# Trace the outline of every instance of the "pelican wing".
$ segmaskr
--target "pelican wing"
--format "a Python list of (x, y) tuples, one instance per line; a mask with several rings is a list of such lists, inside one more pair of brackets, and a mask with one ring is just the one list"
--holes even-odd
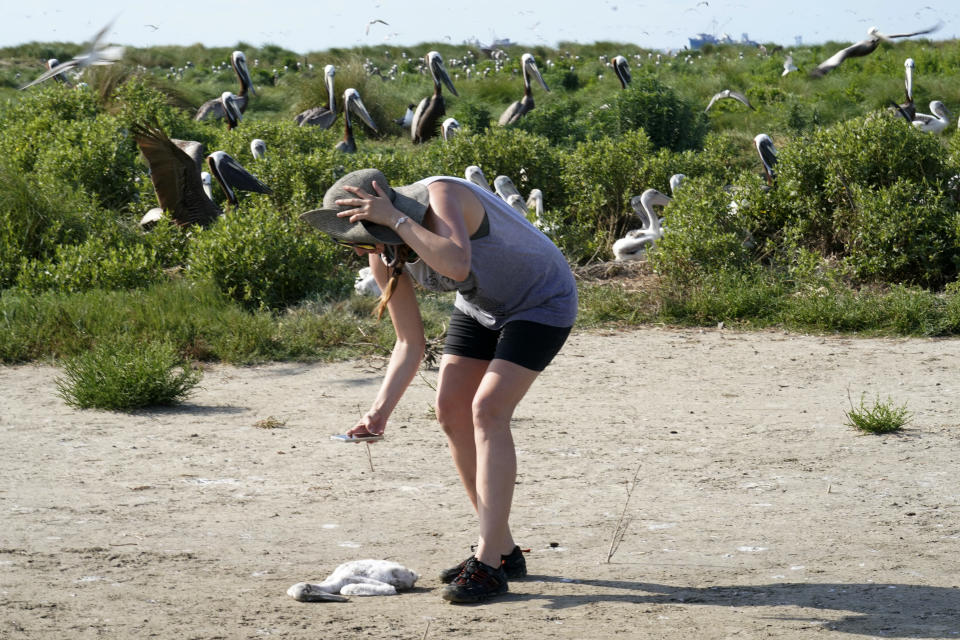
[(72, 69), (77, 68), (78, 64), (77, 58), (69, 61), (61, 63), (45, 72), (39, 77), (27, 84), (20, 87), (20, 90), (24, 90), (30, 87), (52, 78)]
[(294, 117), (295, 122), (300, 126), (316, 126), (322, 129), (326, 129), (330, 128), (336, 119), (336, 113), (331, 111), (325, 106), (318, 106), (304, 111)]
[(199, 121), (210, 119), (222, 119), (224, 116), (224, 112), (223, 105), (219, 97), (207, 101), (199, 107), (194, 117), (194, 120)]
[(910, 37), (920, 35), (924, 35), (938, 31), (943, 25), (942, 21), (929, 28), (914, 32), (909, 33), (897, 34), (887, 34), (886, 37), (889, 38), (895, 38)]
[(203, 170), (203, 162), (206, 154), (202, 143), (190, 140), (170, 139), (175, 145), (193, 159), (197, 167), (198, 172)]
[(130, 128), (134, 138), (149, 166), (151, 177), (160, 206), (171, 213), (174, 221), (181, 226), (195, 223), (208, 224), (222, 213), (219, 207), (205, 195), (199, 172), (193, 159), (173, 142), (159, 128), (140, 124), (135, 124)]
[(516, 101), (509, 106), (502, 114), (499, 119), (499, 125), (505, 125), (512, 124), (518, 121), (523, 114), (523, 108), (520, 101)]
[(847, 58), (854, 57), (861, 57), (872, 53), (879, 46), (880, 39), (876, 37), (872, 37), (861, 41), (842, 49), (823, 62), (809, 73), (813, 76), (821, 76), (825, 75), (843, 63)]

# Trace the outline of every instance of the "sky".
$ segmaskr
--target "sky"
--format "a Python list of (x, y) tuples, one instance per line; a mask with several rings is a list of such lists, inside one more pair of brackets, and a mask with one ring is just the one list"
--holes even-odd
[(517, 44), (555, 46), (562, 41), (589, 43), (604, 41), (632, 43), (647, 48), (677, 51), (688, 45), (688, 37), (701, 33), (728, 35), (739, 41), (744, 33), (753, 41), (786, 45), (861, 41), (871, 25), (886, 33), (911, 32), (944, 23), (932, 39), (955, 39), (960, 31), (960, 4), (953, 0), (931, 0), (913, 5), (887, 0), (855, 0), (847, 2), (802, 0), (793, 5), (757, 0), (639, 0), (476, 0), (472, 2), (431, 0), (270, 0), (254, 3), (222, 0), (143, 2), (91, 0), (82, 3), (44, 0), (17, 3), (7, 0), (0, 26), (0, 48), (36, 41), (84, 43), (113, 20), (104, 42), (137, 47), (201, 44), (211, 47), (230, 47), (241, 41), (256, 46), (275, 44), (300, 54), (328, 49), (384, 44), (409, 47), (424, 42), (462, 43), (476, 39), (485, 44), (504, 38)]

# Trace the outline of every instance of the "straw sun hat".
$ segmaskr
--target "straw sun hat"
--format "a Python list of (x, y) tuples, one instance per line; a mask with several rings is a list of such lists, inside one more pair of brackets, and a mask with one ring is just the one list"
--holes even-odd
[(335, 201), (340, 199), (356, 198), (354, 194), (347, 191), (344, 187), (358, 187), (371, 194), (377, 194), (372, 184), (375, 180), (389, 197), (394, 207), (405, 215), (421, 224), (429, 204), (429, 193), (425, 186), (418, 183), (394, 188), (390, 187), (387, 179), (381, 171), (376, 169), (361, 169), (343, 176), (326, 191), (321, 208), (301, 214), (300, 218), (317, 229), (329, 235), (339, 242), (395, 245), (403, 244), (403, 240), (389, 227), (361, 220), (352, 224), (347, 217), (338, 217), (336, 213), (355, 207), (335, 205)]

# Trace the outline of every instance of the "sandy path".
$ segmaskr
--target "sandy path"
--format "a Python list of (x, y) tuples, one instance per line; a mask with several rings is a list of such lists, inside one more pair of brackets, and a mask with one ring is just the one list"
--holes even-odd
[[(958, 403), (960, 340), (875, 340), (719, 331), (647, 329), (608, 335), (576, 333), (519, 408), (514, 427), (520, 468), (512, 526), (528, 553), (529, 579), (510, 584), (510, 595), (483, 606), (451, 606), (439, 600), (436, 572), (466, 555), (475, 524), (431, 415), (433, 371), (416, 380), (388, 426), (388, 441), (371, 447), (333, 443), (328, 436), (350, 424), (368, 404), (380, 380), (376, 362), (211, 368), (202, 387), (183, 407), (134, 415), (69, 409), (55, 394), (56, 369), (35, 365), (0, 368), (0, 638), (417, 638), (670, 638), (955, 638), (960, 636), (960, 507)], [(423, 574), (414, 592), (387, 598), (356, 598), (345, 604), (301, 604), (284, 595), (293, 582), (322, 579), (341, 562), (366, 557), (395, 559)], [(843, 423), (849, 392), (855, 400), (891, 397), (914, 412), (913, 424), (901, 435), (863, 437)], [(610, 563), (605, 562), (630, 480), (639, 467), (640, 481), (627, 506), (628, 528)], [(286, 423), (281, 429), (258, 428), (254, 424), (271, 416)]]

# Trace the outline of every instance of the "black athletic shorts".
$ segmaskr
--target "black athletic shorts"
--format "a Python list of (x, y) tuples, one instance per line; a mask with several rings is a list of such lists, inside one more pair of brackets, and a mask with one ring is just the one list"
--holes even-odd
[(451, 316), (443, 353), (489, 361), (493, 359), (502, 359), (535, 371), (543, 371), (559, 351), (571, 331), (571, 327), (556, 327), (535, 322), (521, 320), (509, 322), (499, 330), (493, 330), (485, 327), (458, 309), (454, 309)]

